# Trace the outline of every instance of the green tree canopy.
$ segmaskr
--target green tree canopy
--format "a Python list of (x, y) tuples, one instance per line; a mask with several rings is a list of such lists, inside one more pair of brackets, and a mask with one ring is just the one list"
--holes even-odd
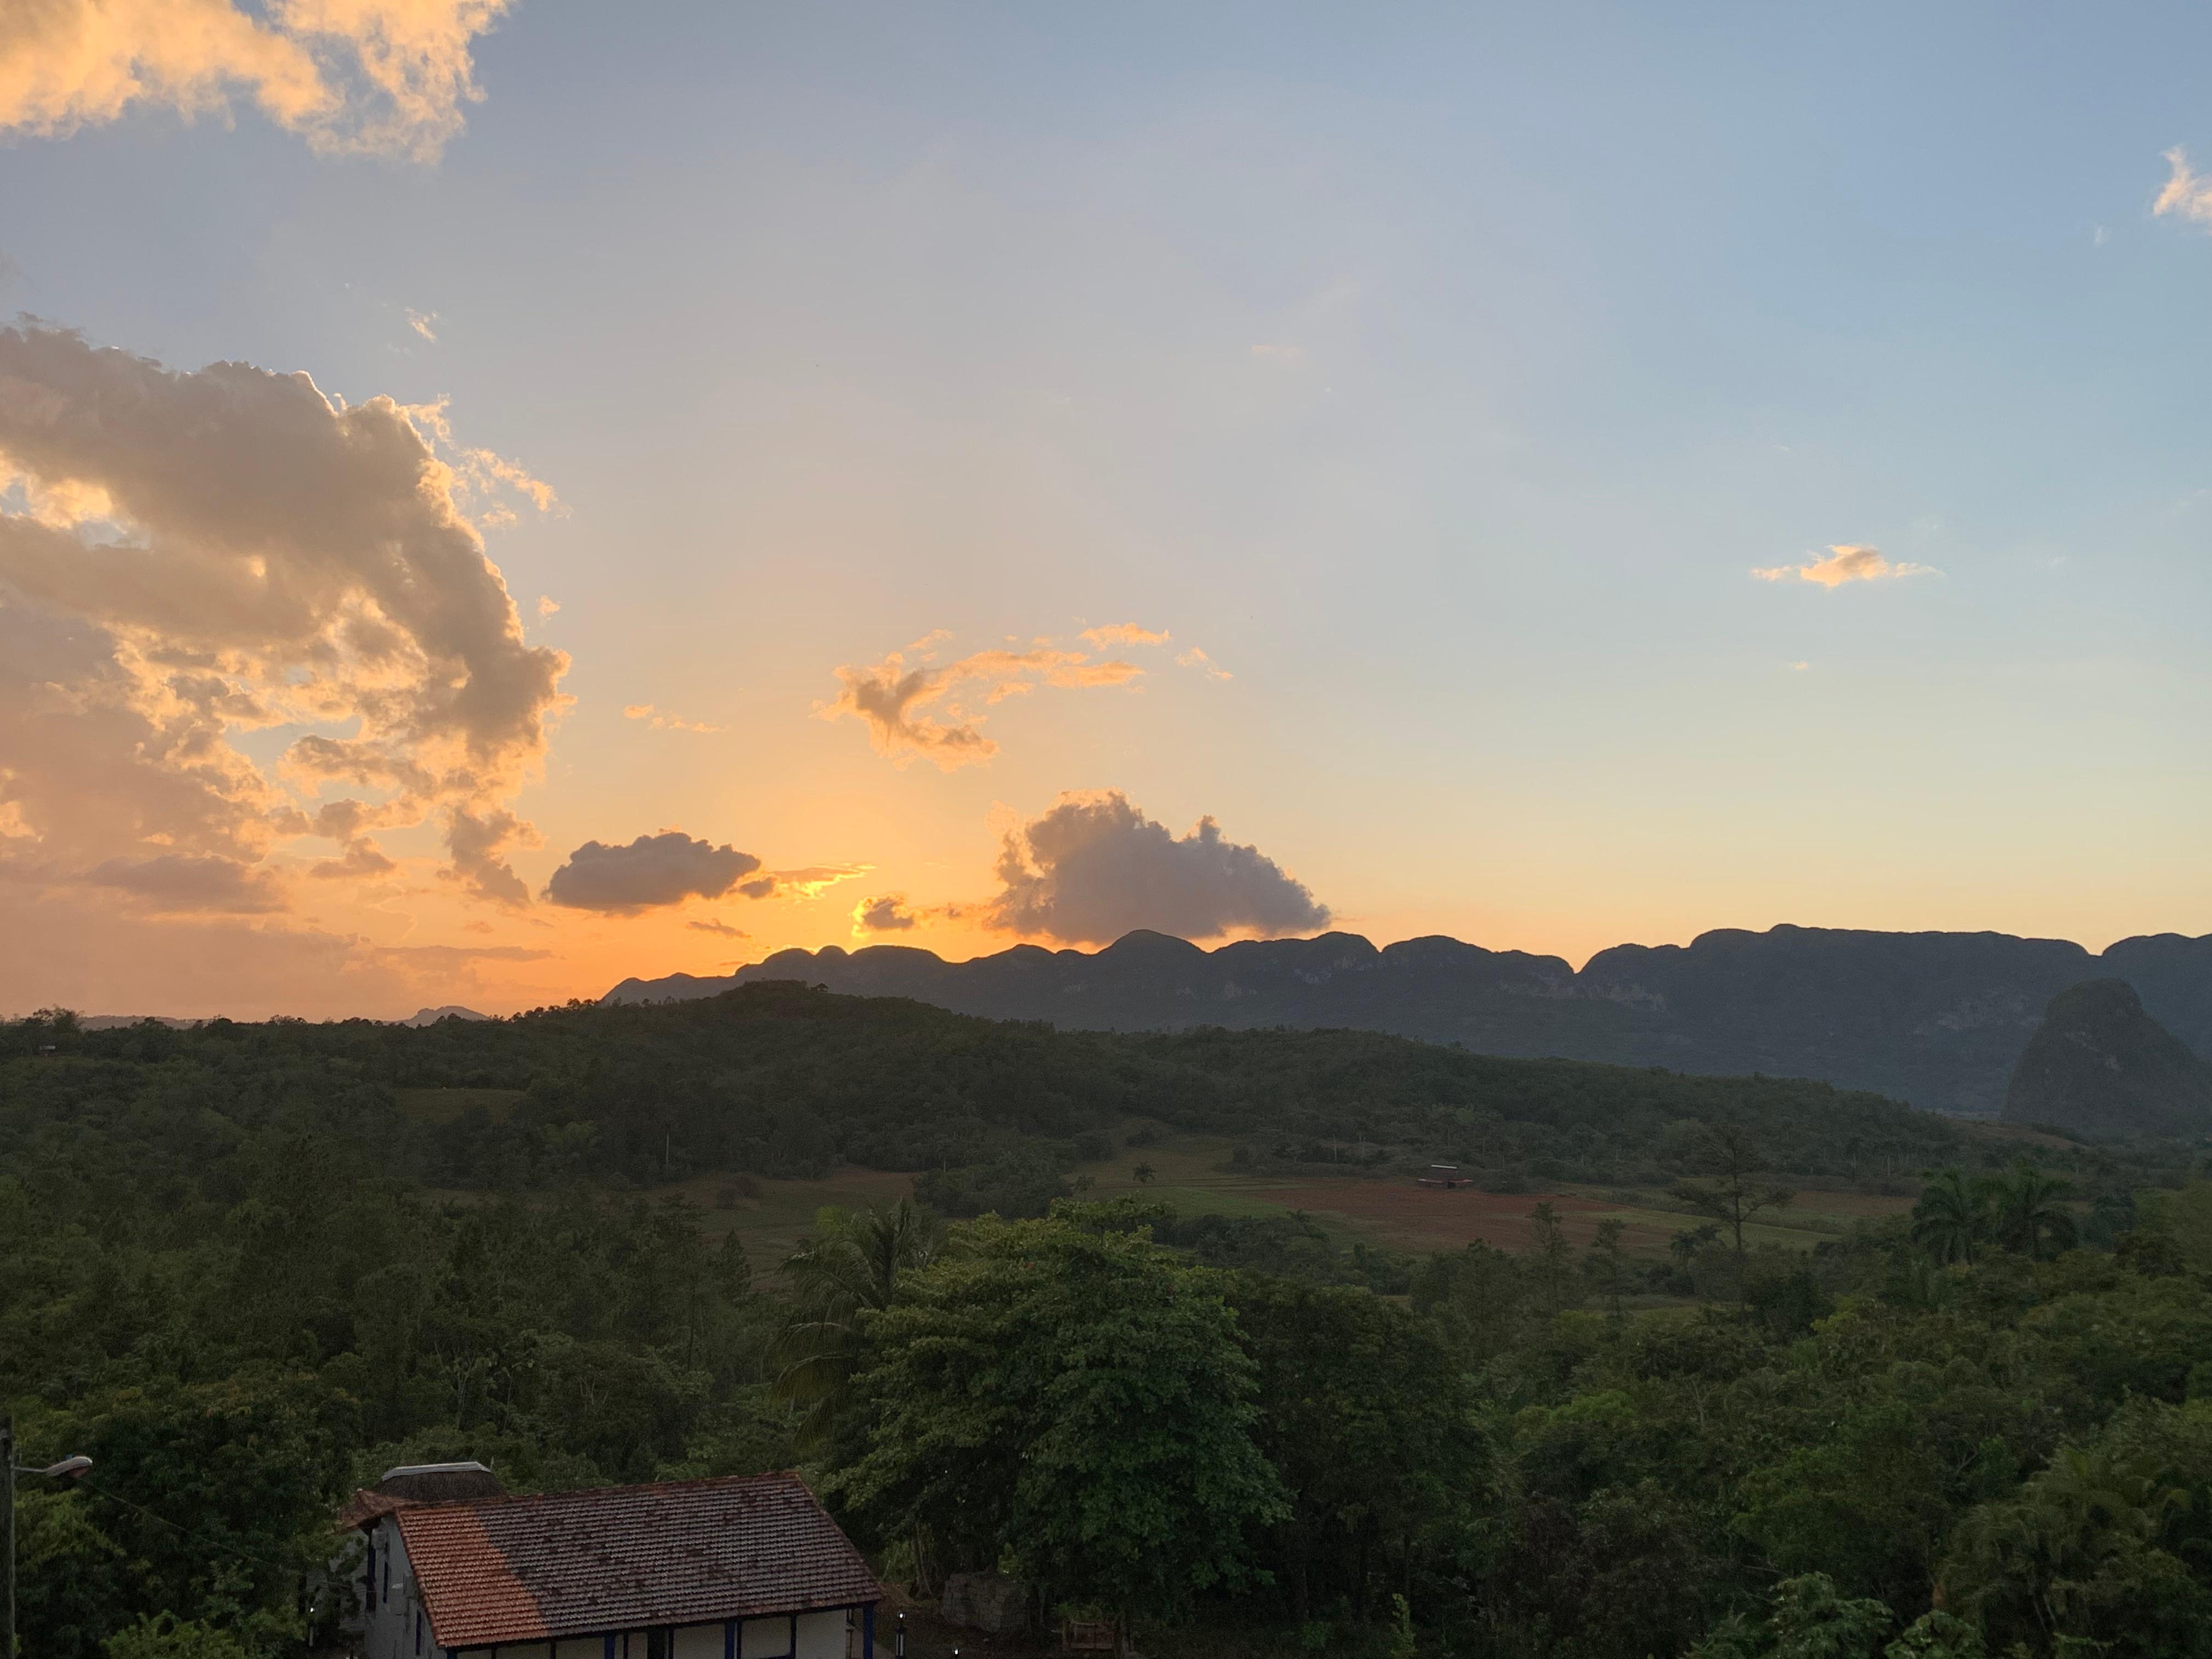
[(1193, 1593), (1243, 1576), (1248, 1530), (1281, 1521), (1288, 1511), (1278, 1478), (1254, 1442), (1255, 1377), (1216, 1272), (1187, 1265), (1146, 1231), (1084, 1225), (1090, 1206), (1060, 1204), (1048, 1219), (1007, 1222), (990, 1216), (959, 1230), (956, 1247), (909, 1279), (897, 1303), (866, 1322), (877, 1362), (860, 1381), (877, 1413), (868, 1452), (836, 1482), (855, 1510), (890, 1528), (931, 1528), (957, 1564), (989, 1566), (1009, 1554), (1060, 1595), (1096, 1599), (1121, 1608), (1162, 1613), (1184, 1605)]

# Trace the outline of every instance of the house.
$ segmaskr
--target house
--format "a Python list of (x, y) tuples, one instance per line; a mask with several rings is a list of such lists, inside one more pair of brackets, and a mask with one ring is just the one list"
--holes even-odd
[(1417, 1178), (1417, 1184), (1425, 1187), (1454, 1189), (1462, 1185), (1473, 1185), (1473, 1177), (1462, 1175), (1457, 1165), (1434, 1164), (1429, 1166), (1426, 1173)]
[(884, 1591), (848, 1539), (793, 1474), (701, 1480), (530, 1496), (507, 1496), (480, 1464), (398, 1468), (347, 1504), (339, 1520), (367, 1540), (355, 1577), (363, 1659), (874, 1659), (874, 1613)]

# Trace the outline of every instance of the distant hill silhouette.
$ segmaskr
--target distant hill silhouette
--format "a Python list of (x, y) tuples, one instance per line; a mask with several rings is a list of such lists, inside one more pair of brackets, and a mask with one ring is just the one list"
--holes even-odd
[(2002, 1116), (2010, 1123), (2047, 1125), (2100, 1136), (2201, 1134), (2212, 1130), (2212, 1067), (2148, 1013), (2134, 986), (2121, 979), (2099, 979), (2073, 986), (2056, 994), (2012, 1073)]
[(2127, 980), (2154, 1017), (2192, 1046), (2212, 1052), (2212, 939), (2166, 934), (2124, 939), (2096, 956), (2075, 943), (1994, 933), (1898, 933), (1782, 927), (1762, 933), (1716, 930), (1684, 946), (1621, 945), (1596, 955), (1577, 974), (1561, 958), (1492, 951), (1437, 936), (1380, 948), (1357, 934), (1237, 943), (1210, 951), (1156, 933), (1133, 933), (1097, 952), (1023, 946), (959, 963), (907, 946), (785, 951), (725, 977), (625, 980), (602, 1000), (614, 1003), (710, 996), (737, 984), (790, 978), (854, 994), (904, 996), (969, 1014), (1091, 1030), (1181, 1030), (1196, 1026), (1346, 1028), (1382, 1031), (1508, 1056), (1559, 1056), (1723, 1075), (1756, 1073), (1817, 1079), (1942, 1110), (1995, 1116), (2003, 1105), (2009, 1073), (2052, 995), (2100, 974)]

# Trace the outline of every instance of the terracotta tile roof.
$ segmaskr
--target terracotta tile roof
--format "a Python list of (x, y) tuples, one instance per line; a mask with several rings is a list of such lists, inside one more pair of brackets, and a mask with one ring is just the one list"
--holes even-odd
[(337, 1527), (342, 1531), (358, 1529), (416, 1501), (403, 1496), (368, 1489), (356, 1489), (337, 1513)]
[(876, 1601), (885, 1593), (854, 1547), (795, 1474), (779, 1474), (400, 1507), (395, 1514), (436, 1643), (447, 1650), (858, 1605)]

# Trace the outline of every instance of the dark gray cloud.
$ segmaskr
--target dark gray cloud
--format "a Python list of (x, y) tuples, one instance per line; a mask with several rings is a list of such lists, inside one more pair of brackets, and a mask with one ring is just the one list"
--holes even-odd
[(1255, 848), (1229, 842), (1210, 816), (1182, 837), (1147, 817), (1120, 792), (1063, 794), (1048, 811), (1005, 837), (997, 870), (1004, 889), (984, 909), (986, 926), (1073, 943), (1108, 942), (1133, 929), (1146, 928), (1194, 940), (1238, 933), (1265, 936), (1308, 932), (1327, 926), (1332, 913), (1309, 890)]
[(919, 926), (920, 917), (907, 908), (904, 894), (893, 893), (860, 900), (853, 911), (854, 931), (860, 933), (909, 931)]
[(696, 898), (720, 898), (762, 866), (760, 859), (727, 845), (720, 846), (673, 830), (639, 837), (625, 846), (586, 842), (551, 876), (544, 895), (553, 904), (613, 915), (633, 915)]

